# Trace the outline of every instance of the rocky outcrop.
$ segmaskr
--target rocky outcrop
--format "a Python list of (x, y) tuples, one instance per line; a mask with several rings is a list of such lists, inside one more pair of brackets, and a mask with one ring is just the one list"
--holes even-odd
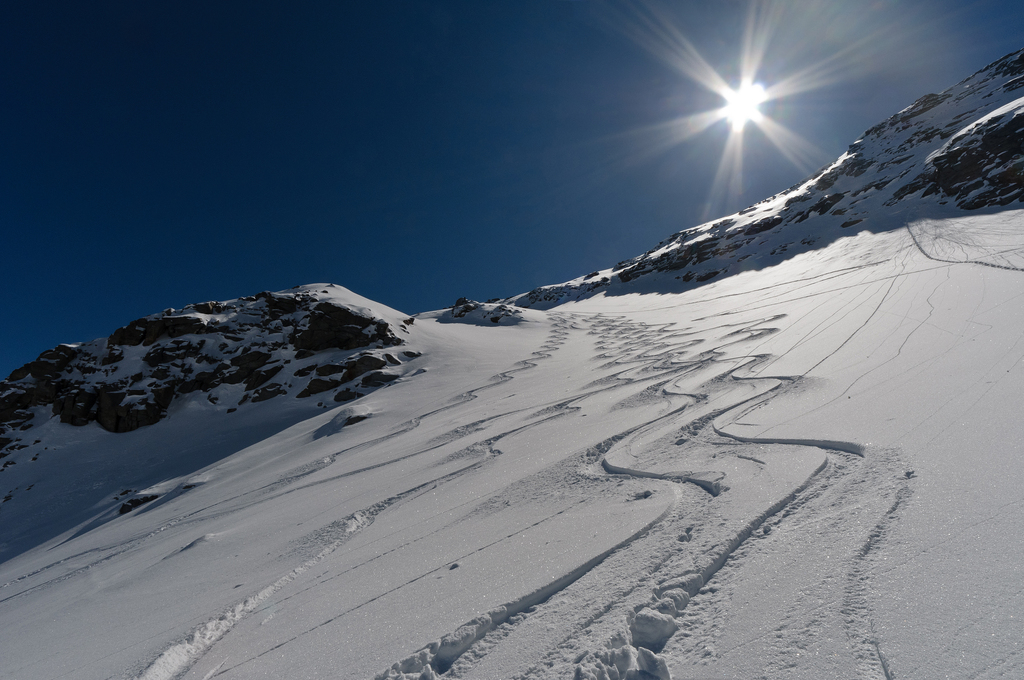
[(21, 442), (39, 418), (55, 417), (67, 425), (83, 426), (94, 422), (110, 432), (127, 432), (156, 423), (165, 417), (176, 399), (197, 392), (206, 394), (209, 403), (257, 403), (284, 396), (305, 397), (324, 393), (338, 401), (350, 400), (397, 379), (401, 373), (385, 371), (419, 355), (413, 352), (386, 353), (382, 350), (404, 343), (399, 334), (408, 335), (407, 323), (387, 321), (363, 307), (345, 303), (345, 289), (327, 286), (306, 286), (278, 293), (266, 292), (232, 301), (199, 303), (138, 319), (92, 343), (58, 345), (14, 372), (0, 384), (0, 459), (23, 446)]
[(513, 325), (519, 323), (523, 320), (523, 314), (521, 310), (513, 306), (493, 300), (483, 303), (463, 297), (458, 299), (452, 307), (444, 311), (437, 319), (444, 324), (454, 322), (488, 326), (493, 325)]
[(939, 195), (952, 198), (959, 207), (969, 210), (992, 206), (1004, 206), (1016, 201), (1024, 201), (1024, 101), (1019, 106), (999, 111), (978, 121), (953, 137), (935, 154), (930, 157), (923, 172), (894, 193), (893, 204), (919, 192), (921, 196)]
[(347, 350), (359, 348), (378, 342), (388, 345), (397, 344), (397, 339), (388, 327), (386, 322), (365, 317), (345, 308), (321, 302), (315, 306), (296, 328), (289, 339), (294, 347), (301, 350), (320, 351), (333, 348)]

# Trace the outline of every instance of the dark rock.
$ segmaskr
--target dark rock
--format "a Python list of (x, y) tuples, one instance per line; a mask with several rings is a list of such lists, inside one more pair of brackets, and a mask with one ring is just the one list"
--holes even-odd
[(165, 410), (155, 400), (170, 402), (170, 394), (164, 389), (154, 391), (154, 401), (144, 400), (124, 403), (127, 396), (126, 392), (111, 391), (100, 385), (97, 394), (96, 421), (106, 430), (117, 433), (129, 432), (144, 426), (153, 424), (159, 421), (165, 414)]
[(58, 377), (61, 373), (78, 354), (75, 349), (66, 345), (60, 345), (55, 348), (42, 353), (37, 359), (16, 370), (8, 377), (8, 381), (18, 381), (30, 376), (38, 380), (43, 379), (52, 379)]
[(338, 379), (327, 379), (313, 378), (307, 385), (295, 398), (304, 398), (327, 391), (334, 389), (342, 385), (346, 381)]
[(298, 309), (298, 303), (294, 297), (277, 296), (269, 292), (262, 292), (254, 296), (258, 299), (262, 299), (266, 301), (269, 315), (272, 320), (276, 320), (286, 315), (295, 313)]
[(290, 338), (290, 342), (298, 349), (317, 351), (328, 349), (336, 349), (349, 350), (367, 346), (379, 342), (385, 345), (396, 345), (402, 342), (390, 330), (386, 322), (365, 318), (345, 308), (321, 301), (310, 312), (305, 327), (295, 330)]
[(170, 405), (173, 399), (175, 391), (173, 385), (162, 385), (164, 386), (155, 387), (150, 390), (153, 401), (161, 411), (165, 411)]
[(370, 371), (385, 367), (388, 363), (384, 360), (374, 355), (365, 354), (349, 360), (346, 364), (346, 368), (345, 381), (352, 380)]
[[(316, 375), (323, 377), (343, 373), (350, 368), (346, 363), (341, 365), (333, 364), (328, 364), (316, 368)], [(299, 371), (294, 374), (299, 377)]]
[(30, 392), (24, 389), (10, 389), (0, 394), (0, 424), (9, 423), (16, 419), (16, 414), (32, 405), (32, 396)]
[(176, 341), (167, 345), (162, 345), (154, 347), (145, 355), (143, 359), (149, 366), (154, 367), (185, 359), (198, 357), (203, 346), (202, 340), (196, 344), (180, 341)]
[(230, 364), (235, 367), (256, 369), (267, 363), (272, 356), (268, 353), (253, 350), (246, 352), (238, 356), (234, 357), (230, 360)]
[(265, 384), (279, 372), (283, 369), (283, 365), (279, 364), (263, 370), (256, 370), (245, 380), (246, 390), (253, 390)]
[(52, 411), (54, 415), (59, 416), (60, 422), (82, 427), (95, 419), (94, 407), (98, 398), (95, 393), (84, 389), (68, 392), (61, 398), (54, 401)]
[(203, 314), (217, 314), (224, 311), (224, 307), (220, 302), (212, 302), (197, 303), (187, 307)]
[(969, 210), (998, 205), (1003, 206), (1015, 201), (1024, 201), (1024, 116), (1002, 116), (994, 117), (973, 128), (962, 137), (950, 142), (952, 146), (931, 159), (928, 167), (916, 177), (897, 190), (887, 205), (891, 205), (920, 191), (923, 197), (938, 193), (956, 199), (959, 207)]
[[(231, 302), (204, 302), (138, 319), (115, 331), (107, 338), (106, 347), (61, 345), (40, 355), (36, 360), (16, 370), (6, 382), (0, 384), (0, 435), (32, 426), (32, 407), (44, 405), (63, 423), (79, 426), (95, 421), (111, 432), (128, 432), (164, 418), (175, 397), (197, 391), (209, 392), (222, 384), (245, 384), (246, 392), (242, 400), (262, 401), (288, 392), (287, 385), (272, 381), (292, 359), (284, 334), (296, 341), (294, 357), (300, 359), (326, 349), (350, 349), (401, 344), (386, 322), (331, 303), (320, 302), (314, 293), (302, 291), (294, 294), (266, 292)], [(365, 355), (320, 367), (320, 377), (339, 374), (325, 383), (311, 383), (314, 389), (330, 389), (400, 360), (392, 354), (389, 359)], [(300, 378), (312, 374), (318, 367), (312, 364), (295, 372)], [(147, 346), (144, 356), (124, 351), (125, 347)], [(131, 377), (117, 378), (117, 371), (128, 360), (132, 367), (120, 369)], [(353, 392), (342, 394), (341, 400), (361, 396)], [(203, 354), (202, 350), (207, 344), (218, 349)], [(207, 394), (210, 403), (217, 403), (217, 395)], [(216, 353), (230, 356), (223, 363)], [(14, 443), (6, 436), (5, 449)], [(219, 314), (215, 320), (200, 315)]]
[(363, 377), (360, 384), (365, 387), (379, 387), (398, 379), (401, 376), (380, 371), (374, 371)]
[(126, 326), (115, 330), (108, 338), (107, 342), (108, 347), (121, 346), (136, 346), (140, 345), (145, 337), (146, 325), (146, 319), (137, 319)]
[(744, 229), (743, 233), (747, 235), (755, 235), (772, 229), (781, 224), (783, 220), (782, 216), (775, 215), (763, 218), (751, 224)]
[(841, 201), (846, 195), (842, 193), (837, 193), (822, 197), (812, 206), (805, 212), (801, 213), (794, 221), (798, 223), (803, 221), (809, 217), (812, 213), (823, 214), (827, 212), (835, 205)]
[(229, 364), (221, 363), (212, 370), (200, 372), (196, 374), (190, 380), (184, 381), (177, 387), (180, 394), (187, 394), (197, 390), (208, 391), (215, 387), (223, 382), (226, 372), (230, 368)]
[(101, 361), (101, 366), (106, 366), (121, 361), (124, 357), (123, 351), (118, 346), (111, 346)]
[(890, 127), (897, 122), (904, 123), (936, 107), (952, 95), (944, 93), (945, 94), (927, 94), (921, 97), (904, 111), (890, 118), (893, 122)]
[(158, 495), (151, 495), (131, 499), (121, 505), (118, 514), (123, 515), (144, 504), (160, 498)]
[(840, 171), (844, 176), (857, 177), (863, 174), (875, 164), (875, 161), (864, 158), (862, 154), (858, 153), (844, 162), (840, 168)]
[(362, 396), (360, 393), (349, 390), (340, 390), (334, 397), (334, 401), (339, 402), (343, 402), (353, 400), (358, 398)]
[(463, 318), (469, 313), (481, 307), (479, 303), (464, 297), (460, 297), (452, 308), (452, 316), (455, 318)]
[(253, 350), (232, 358), (230, 361), (231, 365), (236, 367), (235, 371), (227, 375), (223, 378), (223, 382), (229, 384), (237, 384), (246, 380), (270, 360), (271, 354)]
[(201, 319), (196, 317), (186, 316), (181, 317), (163, 317), (164, 331), (169, 337), (174, 338), (189, 334), (200, 334), (206, 332), (206, 323)]

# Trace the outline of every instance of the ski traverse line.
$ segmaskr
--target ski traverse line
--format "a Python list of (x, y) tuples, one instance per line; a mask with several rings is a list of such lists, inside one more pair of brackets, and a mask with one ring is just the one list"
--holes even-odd
[[(339, 451), (322, 460), (296, 468), (294, 472), (263, 486), (215, 502), (170, 520), (159, 527), (111, 546), (98, 547), (67, 557), (0, 585), (2, 589), (58, 566), (70, 560), (96, 552), (123, 549), (30, 588), (0, 599), (0, 603), (71, 578), (138, 546), (143, 541), (172, 526), (185, 525), (238, 512), (255, 504), (281, 496), (277, 493), (269, 498), (264, 496), (299, 479), (319, 472), (335, 462), (339, 456), (368, 448), (416, 429), (424, 419), (473, 400), (477, 392), (497, 386), (513, 379), (512, 374), (533, 368), (538, 365), (529, 359), (516, 362), (518, 367), (499, 373), (491, 383), (472, 389), (456, 397), (457, 401), (428, 412), (403, 423), (401, 429)], [(415, 452), (404, 457), (341, 475), (347, 476), (356, 472), (366, 471), (437, 448), (444, 444)], [(212, 509), (230, 503), (236, 504), (232, 507), (213, 515), (207, 513)], [(260, 496), (242, 505), (237, 505), (237, 501), (252, 495)], [(539, 358), (545, 358), (551, 355), (541, 352), (533, 352)], [(529, 409), (523, 408), (503, 415), (513, 415)]]
[(648, 533), (673, 511), (679, 498), (678, 490), (674, 490), (675, 500), (662, 513), (636, 532), (567, 573), (517, 600), (498, 607), (468, 622), (452, 633), (424, 647), (414, 654), (393, 664), (390, 668), (375, 676), (375, 680), (386, 680), (393, 673), (425, 672), (428, 665), (433, 673), (443, 674), (467, 651), (477, 642), (514, 616), (542, 604), (586, 575), (613, 554), (622, 550)]
[(372, 524), (376, 516), (392, 505), (438, 481), (431, 480), (354, 513), (339, 521), (347, 524), (345, 533), (342, 537), (331, 542), (312, 558), (302, 563), (256, 593), (245, 598), (220, 614), (195, 628), (181, 641), (166, 649), (137, 676), (135, 680), (168, 680), (179, 677), (194, 665), (209, 649), (238, 623), (257, 609), (262, 603), (322, 561), (353, 536)]
[[(827, 456), (803, 483), (759, 515), (728, 542), (725, 549), (714, 557), (700, 574), (706, 583), (729, 557), (762, 523), (785, 507), (815, 480), (814, 479), (829, 465)], [(604, 470), (610, 474), (626, 474), (675, 482), (687, 481), (695, 483), (716, 495), (704, 480), (697, 480), (681, 474), (661, 474), (623, 468), (609, 463), (604, 455), (614, 444), (639, 431), (659, 425), (663, 421), (678, 415), (690, 406), (687, 405), (663, 415), (651, 421), (640, 424), (606, 440), (592, 450), (601, 451), (597, 455)], [(780, 385), (776, 385), (766, 391), (706, 415), (701, 420), (708, 422), (773, 390)], [(403, 673), (420, 671), (419, 660), (414, 656), (392, 665), (391, 671)], [(740, 378), (733, 375), (736, 371), (750, 365), (746, 363), (722, 374), (741, 380), (760, 380), (765, 378)], [(479, 640), (496, 627), (492, 625), (486, 630), (477, 632), (473, 640)], [(443, 664), (439, 666), (430, 661), (433, 670), (442, 672), (451, 666)], [(471, 643), (459, 652), (459, 657), (470, 647)], [(388, 677), (386, 672), (377, 679)], [(674, 492), (678, 495), (678, 489), (673, 485)], [(750, 357), (753, 362), (758, 357)]]
[[(421, 580), (434, 573), (449, 569), (450, 560), (439, 566), (373, 597), (357, 605), (335, 615), (290, 638), (271, 647), (258, 654), (220, 671), (214, 676), (223, 674), (257, 659), (290, 643), (313, 631), (329, 624), (343, 616), (358, 610), (392, 593)], [(483, 551), (553, 519), (569, 511), (576, 505), (583, 505), (588, 500), (584, 499), (574, 504), (528, 525), (519, 528), (509, 534), (455, 558), (455, 562), (465, 559), (472, 555)]]
[[(350, 537), (354, 531), (328, 546), (311, 560), (304, 563), (259, 592), (233, 607), (219, 617), (200, 626), (183, 642), (165, 651), (137, 680), (145, 680), (176, 677), (193, 665), (206, 651), (241, 619), (253, 611), (265, 600), (323, 559)], [(338, 455), (369, 447), (400, 435), (418, 427), (422, 419), (469, 402), (476, 398), (476, 392), (494, 387), (514, 379), (511, 374), (537, 367), (536, 363), (529, 360), (518, 361), (518, 367), (498, 374), (492, 382), (464, 393), (454, 402), (406, 422), (402, 429), (357, 445), (329, 457), (324, 465), (315, 465), (310, 469), (254, 490), (266, 492), (324, 469), (336, 460)], [(274, 495), (273, 498), (298, 490), (387, 465), (443, 446), (447, 441), (400, 458), (346, 473)], [(371, 508), (377, 508), (373, 516), (403, 497), (439, 480), (432, 480), (389, 499), (374, 504)], [(499, 439), (564, 415), (557, 413), (539, 421), (532, 422), (499, 435)], [(477, 462), (439, 479), (477, 467), (482, 463)], [(532, 352), (539, 358), (551, 357), (543, 352)], [(561, 345), (557, 343), (546, 349), (555, 350)], [(519, 410), (499, 416), (511, 415), (528, 409)], [(253, 502), (263, 502), (272, 498), (262, 498)], [(241, 495), (218, 503), (239, 499)], [(242, 508), (233, 508), (229, 512), (236, 512)]]

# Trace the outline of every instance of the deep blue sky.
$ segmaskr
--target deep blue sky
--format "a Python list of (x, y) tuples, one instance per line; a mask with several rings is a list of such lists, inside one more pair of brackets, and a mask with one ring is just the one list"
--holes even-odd
[[(630, 131), (720, 105), (719, 100), (618, 31), (614, 12), (592, 0), (320, 2), (188, 1), (64, 2), (5, 0), (0, 10), (0, 375), (60, 342), (88, 341), (145, 314), (198, 301), (224, 299), (311, 282), (331, 281), (409, 313), (441, 308), (463, 295), (484, 300), (556, 283), (642, 252), (671, 233), (759, 200), (800, 180), (809, 168), (792, 166), (758, 133), (747, 134), (743, 191), (707, 204), (727, 128), (724, 123), (657, 155), (642, 154), (650, 139)], [(833, 160), (863, 131), (928, 92), (942, 90), (1024, 43), (1024, 8), (1018, 0), (803, 0), (777, 4), (783, 16), (759, 75), (765, 83), (851, 47), (822, 88), (776, 103), (771, 114), (818, 148), (814, 167)], [(735, 79), (747, 1), (666, 3), (672, 23), (724, 77)]]

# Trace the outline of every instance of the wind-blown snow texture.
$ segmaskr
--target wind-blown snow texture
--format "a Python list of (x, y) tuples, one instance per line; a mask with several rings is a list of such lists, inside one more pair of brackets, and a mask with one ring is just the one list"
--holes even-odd
[[(1020, 405), (1024, 400), (1024, 213), (1021, 183), (1024, 53), (1018, 53), (873, 129), (834, 165), (802, 185), (726, 220), (688, 230), (619, 268), (498, 303), (468, 301), (411, 319), (339, 288), (320, 285), (156, 314), (91, 344), (61, 346), (12, 376), (0, 393), (8, 406), (0, 526), (0, 676), (7, 678), (766, 678), (1009, 678), (1024, 675), (1023, 473)], [(272, 383), (274, 395), (257, 401), (255, 392)]]

